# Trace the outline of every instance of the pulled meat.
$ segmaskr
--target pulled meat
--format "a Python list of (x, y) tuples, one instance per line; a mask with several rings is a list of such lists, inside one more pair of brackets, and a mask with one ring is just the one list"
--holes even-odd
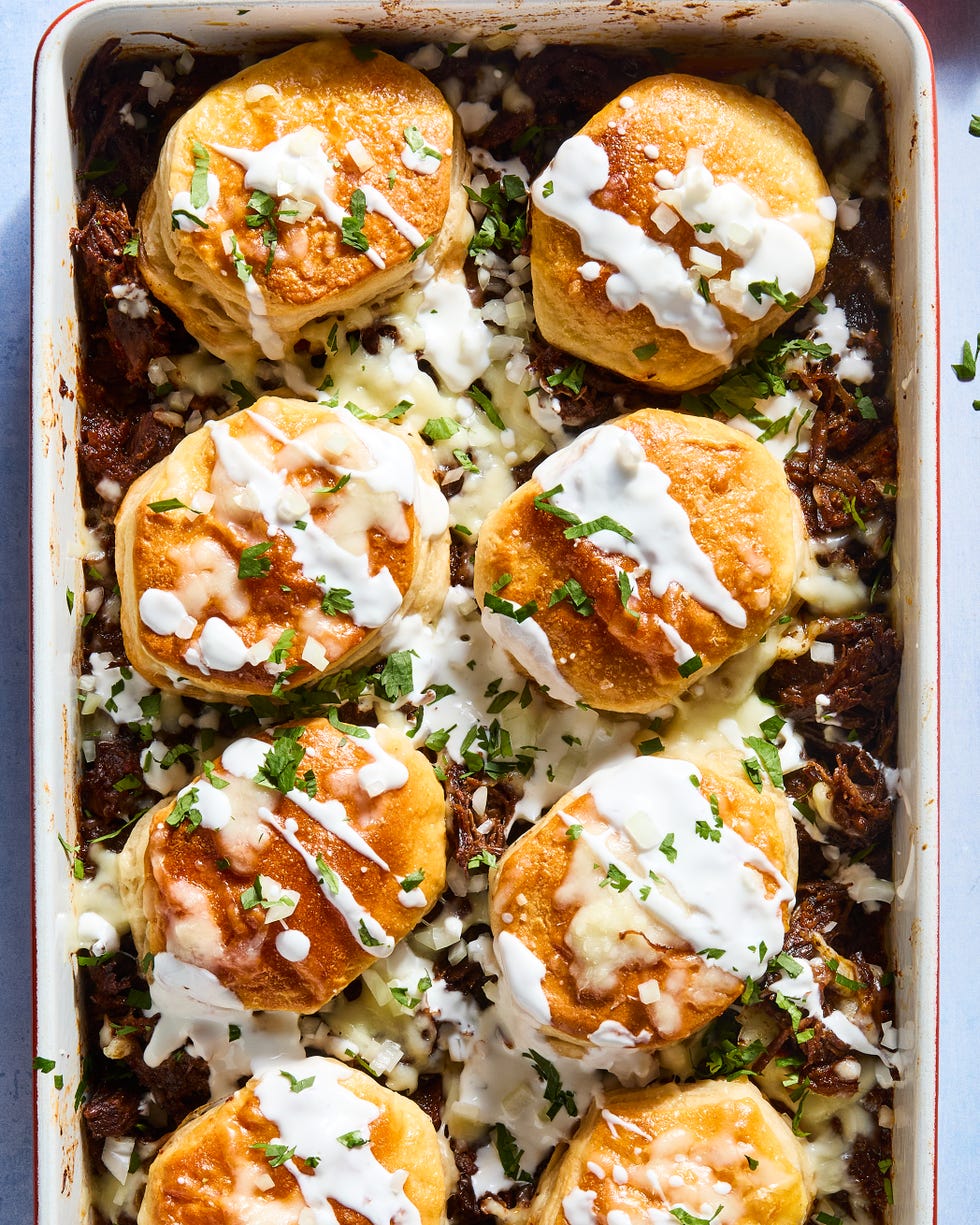
[(451, 1145), (458, 1176), (455, 1188), (449, 1198), (447, 1206), (447, 1218), (456, 1225), (485, 1225), (489, 1218), (480, 1209), (472, 1184), (472, 1178), (478, 1172), (474, 1151), (460, 1146), (456, 1142), (451, 1140)]
[[(445, 983), (451, 989), (469, 996), (482, 1009), (489, 1007), (490, 1003), (483, 989), (490, 979), (479, 962), (466, 957), (454, 964), (450, 961), (447, 950), (441, 954), (434, 964), (434, 972), (437, 978)], [(480, 936), (489, 934), (490, 928), (481, 924), (468, 929), (465, 937), (468, 943)]]
[[(840, 1009), (861, 1027), (878, 1033), (883, 1023), (891, 1018), (891, 995), (877, 966), (871, 964), (860, 951), (848, 959), (831, 946), (827, 938), (853, 929), (850, 919), (854, 906), (845, 886), (828, 880), (803, 882), (798, 888), (796, 902), (782, 951), (797, 960), (809, 963), (820, 993), (821, 1009), (825, 1014)], [(859, 1080), (842, 1076), (838, 1065), (852, 1055), (851, 1048), (817, 1017), (807, 1016), (799, 1028), (813, 1035), (799, 1042), (789, 1012), (779, 1008), (773, 999), (766, 999), (762, 1006), (779, 1027), (777, 1035), (755, 1066), (758, 1071), (776, 1057), (793, 1058), (799, 1077), (820, 1095), (838, 1097), (853, 1096), (860, 1088)], [(782, 975), (784, 968), (773, 968), (764, 982), (769, 988)]]
[[(90, 188), (79, 208), (79, 226), (71, 231), (71, 245), (77, 257), (78, 280), (87, 319), (97, 321), (98, 336), (107, 343), (114, 368), (131, 384), (143, 384), (149, 360), (172, 352), (175, 340), (174, 330), (151, 297), (134, 256), (125, 254), (123, 250), (135, 231), (125, 206), (107, 199), (98, 188)], [(113, 289), (123, 291), (131, 297), (116, 298)], [(121, 308), (127, 305), (134, 308), (130, 314)]]
[(139, 786), (116, 786), (126, 779), (142, 779), (141, 754), (141, 743), (135, 735), (127, 730), (121, 730), (114, 738), (99, 740), (96, 744), (96, 757), (81, 776), (80, 793), (83, 810), (80, 826), (83, 840), (87, 842), (119, 830), (139, 809), (147, 807), (146, 794), (141, 781)]
[(816, 539), (865, 525), (861, 535), (823, 554), (826, 565), (843, 562), (855, 566), (862, 580), (877, 591), (888, 587), (887, 556), (894, 527), (894, 499), (884, 489), (896, 481), (897, 437), (893, 424), (882, 424), (890, 410), (882, 398), (871, 399), (876, 417), (872, 417), (865, 398), (859, 402), (868, 416), (863, 415), (857, 399), (840, 384), (832, 372), (821, 367), (804, 371), (798, 376), (815, 404), (809, 451), (798, 451), (785, 462), (786, 475), (800, 502), (809, 535)]
[[(93, 1140), (131, 1133), (137, 1111), (144, 1135), (153, 1138), (174, 1129), (191, 1111), (209, 1099), (209, 1081), (207, 1063), (177, 1050), (155, 1068), (147, 1066), (142, 1055), (158, 1021), (142, 1014), (148, 987), (137, 965), (134, 948), (128, 940), (123, 948), (104, 964), (83, 968), (88, 1029), (93, 1038), (107, 1025), (114, 1033), (114, 1041), (122, 1045), (117, 1058), (107, 1058), (95, 1040), (87, 1069), (87, 1096), (81, 1112)], [(155, 1109), (149, 1112), (142, 1110), (142, 1100), (151, 1093)]]
[(82, 1114), (90, 1139), (101, 1140), (115, 1136), (123, 1136), (133, 1131), (139, 1121), (140, 1092), (137, 1086), (119, 1087), (107, 1082), (97, 1086), (91, 1091), (82, 1109)]
[[(495, 781), (484, 776), (468, 774), (463, 767), (454, 762), (446, 761), (446, 785), (452, 820), (449, 837), (452, 856), (462, 868), (467, 869), (471, 859), (485, 851), (499, 858), (507, 843), (507, 835), (513, 816), (518, 794), (512, 785), (505, 781)], [(476, 813), (473, 806), (473, 794), (482, 787), (487, 787), (486, 807), (482, 816)], [(478, 827), (487, 826), (483, 833)]]
[(445, 1099), (441, 1074), (421, 1074), (418, 1079), (416, 1091), (409, 1096), (426, 1114), (437, 1131), (441, 1130), (442, 1124), (442, 1112)]
[(566, 429), (580, 429), (598, 424), (610, 418), (649, 405), (649, 395), (642, 386), (600, 366), (586, 362), (581, 363), (581, 388), (576, 391), (561, 383), (548, 384), (547, 379), (568, 368), (576, 361), (562, 350), (536, 336), (531, 340), (529, 368), (543, 388), (554, 398), (556, 411)]
[[(846, 760), (853, 751), (870, 753), (881, 761), (892, 759), (897, 729), (895, 707), (902, 650), (886, 615), (872, 614), (855, 621), (842, 616), (822, 622), (817, 641), (834, 643), (834, 663), (820, 665), (807, 654), (791, 659), (779, 659), (762, 679), (763, 695), (772, 699), (806, 739), (808, 749), (820, 760), (835, 751)], [(854, 735), (861, 745), (828, 744), (826, 732), (832, 725)], [(831, 698), (830, 704), (816, 699)]]
[(788, 781), (788, 790), (796, 799), (805, 799), (819, 781), (826, 786), (831, 796), (831, 817), (834, 830), (849, 847), (860, 848), (874, 844), (889, 831), (894, 813), (895, 802), (890, 792), (880, 764), (872, 756), (855, 745), (845, 744), (833, 745), (835, 765), (829, 770), (818, 761), (812, 759)]

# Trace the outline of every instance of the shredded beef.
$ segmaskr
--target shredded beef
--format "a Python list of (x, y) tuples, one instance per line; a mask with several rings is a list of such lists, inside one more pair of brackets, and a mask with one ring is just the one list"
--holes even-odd
[(475, 552), (474, 544), (470, 538), (465, 538), (453, 533), (450, 538), (450, 580), (452, 585), (459, 586), (472, 587), (474, 579), (474, 571), (473, 567)]
[(799, 377), (815, 404), (809, 451), (799, 451), (786, 461), (787, 478), (799, 499), (809, 534), (814, 538), (850, 532), (862, 523), (868, 530), (865, 536), (852, 538), (846, 545), (827, 551), (822, 560), (829, 565), (840, 561), (854, 565), (865, 583), (880, 592), (888, 589), (887, 553), (894, 530), (894, 497), (884, 488), (895, 483), (897, 459), (897, 440), (894, 428), (887, 420), (891, 410), (880, 396), (871, 400), (879, 419), (863, 416), (856, 398), (839, 383), (832, 372), (821, 367), (801, 373)]
[(804, 882), (797, 889), (795, 906), (791, 916), (784, 948), (793, 955), (812, 956), (812, 937), (816, 932), (826, 938), (845, 921), (851, 910), (852, 903), (845, 887), (838, 883), (826, 880)]
[(890, 200), (883, 198), (864, 198), (861, 202), (861, 224), (849, 230), (836, 229), (822, 295), (834, 294), (837, 302), (844, 310), (849, 327), (858, 332), (878, 331), (882, 335), (890, 335), (890, 309), (874, 291), (871, 270), (878, 270), (886, 276), (891, 266), (891, 243)]
[[(469, 996), (482, 1009), (489, 1007), (489, 1001), (483, 989), (490, 979), (478, 962), (466, 958), (454, 964), (449, 961), (447, 950), (434, 962), (434, 971), (437, 978), (445, 982), (448, 987)], [(489, 928), (483, 925), (478, 925), (468, 929), (466, 936), (467, 941), (473, 940), (480, 935), (489, 933)]]
[(450, 1141), (458, 1174), (458, 1178), (455, 1188), (448, 1201), (447, 1216), (456, 1225), (486, 1225), (489, 1217), (480, 1210), (472, 1185), (472, 1177), (478, 1172), (474, 1152), (470, 1149), (458, 1146), (455, 1141)]
[(178, 1049), (156, 1067), (146, 1066), (140, 1050), (132, 1053), (127, 1060), (128, 1066), (141, 1085), (153, 1095), (155, 1101), (168, 1118), (169, 1124), (164, 1130), (170, 1130), (180, 1122), (193, 1110), (210, 1099), (208, 1064), (204, 1060), (189, 1056)]
[[(450, 834), (451, 851), (459, 866), (466, 868), (472, 858), (483, 851), (499, 857), (506, 846), (508, 832), (518, 795), (512, 785), (505, 781), (495, 781), (484, 776), (467, 774), (463, 767), (453, 762), (446, 762), (446, 784), (452, 819)], [(474, 811), (472, 799), (474, 792), (484, 785), (487, 789), (486, 807), (482, 817)], [(481, 833), (477, 827), (488, 825), (486, 832)]]
[(144, 317), (123, 313), (111, 290), (118, 285), (142, 295), (149, 293), (134, 256), (124, 254), (124, 246), (134, 233), (133, 225), (125, 206), (107, 199), (97, 186), (89, 189), (79, 208), (79, 226), (71, 231), (71, 245), (77, 256), (78, 282), (87, 320), (95, 325), (95, 334), (108, 343), (115, 370), (133, 385), (145, 382), (147, 366), (151, 358), (165, 355), (174, 348), (175, 332), (151, 298), (145, 302), (147, 312)]
[(442, 1111), (444, 1104), (444, 1095), (441, 1075), (436, 1074), (421, 1074), (418, 1079), (418, 1085), (414, 1093), (410, 1095), (412, 1100), (423, 1110), (430, 1119), (437, 1132), (442, 1126)]
[[(807, 741), (807, 747), (819, 760), (832, 760), (834, 752), (847, 761), (851, 754), (862, 749), (881, 761), (892, 761), (896, 734), (896, 703), (901, 654), (897, 636), (885, 615), (872, 614), (860, 619), (835, 618), (822, 623), (818, 638), (835, 646), (835, 661), (831, 664), (816, 663), (808, 653), (796, 658), (778, 661), (763, 678), (762, 690), (794, 724)], [(829, 743), (825, 733), (831, 726), (853, 734), (860, 745)], [(830, 697), (830, 705), (817, 704), (817, 697)]]
[(98, 1086), (91, 1091), (82, 1109), (82, 1115), (91, 1139), (102, 1140), (114, 1136), (123, 1136), (133, 1131), (139, 1120), (140, 1091), (136, 1086), (129, 1087), (113, 1086), (107, 1083)]
[(373, 324), (360, 330), (357, 334), (360, 339), (360, 345), (369, 355), (376, 355), (380, 352), (382, 340), (389, 339), (396, 343), (399, 338), (399, 331), (393, 324), (384, 323), (382, 324)]
[(581, 429), (649, 404), (649, 395), (642, 386), (615, 373), (588, 362), (582, 362), (581, 390), (575, 392), (560, 383), (552, 386), (546, 380), (574, 364), (576, 360), (560, 349), (535, 336), (530, 343), (530, 369), (540, 383), (555, 400), (558, 414), (567, 429)]
[(876, 1225), (880, 1225), (886, 1220), (888, 1212), (888, 1198), (885, 1188), (885, 1179), (891, 1179), (891, 1131), (878, 1125), (877, 1120), (883, 1107), (891, 1107), (893, 1095), (891, 1090), (874, 1087), (867, 1096), (864, 1105), (875, 1121), (870, 1133), (856, 1136), (848, 1160), (848, 1173), (861, 1189)]
[[(830, 771), (817, 760), (809, 760), (802, 770), (793, 775), (788, 784), (791, 794), (798, 798), (807, 796), (817, 782), (823, 782), (829, 789), (832, 800), (832, 817), (836, 830), (845, 844), (856, 849), (874, 843), (890, 829), (895, 802), (890, 793), (880, 765), (875, 759), (855, 745), (838, 744), (833, 746), (835, 764)], [(820, 751), (824, 746), (817, 745), (815, 751)]]
[[(89, 1062), (87, 1100), (83, 1115), (92, 1137), (98, 1139), (131, 1131), (132, 1123), (122, 1124), (146, 1093), (150, 1092), (158, 1109), (151, 1118), (143, 1120), (144, 1135), (161, 1135), (177, 1126), (189, 1112), (209, 1099), (207, 1063), (178, 1050), (153, 1069), (143, 1061), (143, 1051), (155, 1028), (158, 1019), (144, 1017), (142, 1009), (148, 985), (139, 970), (131, 940), (125, 940), (122, 949), (107, 962), (82, 969), (86, 1003), (86, 1021), (94, 1052)], [(95, 1037), (106, 1023), (129, 1045), (122, 1058), (112, 1060), (103, 1054)]]
[(89, 489), (95, 490), (103, 480), (115, 482), (122, 492), (141, 474), (167, 455), (183, 435), (183, 431), (159, 421), (148, 407), (131, 396), (109, 399), (105, 389), (87, 377), (82, 378), (82, 397), (83, 407), (79, 436), (79, 463)]
[(103, 836), (123, 824), (142, 807), (146, 807), (146, 794), (143, 786), (118, 790), (115, 785), (131, 774), (142, 779), (141, 746), (138, 738), (127, 730), (121, 730), (114, 738), (99, 740), (96, 744), (96, 759), (85, 769), (79, 786), (83, 810), (81, 832), (86, 841)]

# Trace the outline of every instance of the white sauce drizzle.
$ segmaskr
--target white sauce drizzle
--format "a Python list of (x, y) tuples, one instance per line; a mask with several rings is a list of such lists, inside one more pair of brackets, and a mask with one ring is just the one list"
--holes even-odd
[(871, 1042), (862, 1029), (839, 1010), (835, 1010), (825, 1013), (822, 1006), (820, 990), (813, 972), (813, 963), (807, 960), (796, 959), (801, 968), (795, 979), (786, 973), (770, 986), (771, 991), (803, 1004), (809, 1015), (822, 1021), (827, 1028), (849, 1047), (857, 1052), (877, 1058), (889, 1068), (899, 1069), (902, 1062), (897, 1054)]
[(570, 706), (575, 705), (581, 696), (561, 674), (546, 633), (531, 617), (520, 623), (513, 618), (484, 608), (482, 612), (482, 624), (488, 635), (502, 646), (528, 673), (537, 683), (546, 688), (551, 697)]
[(434, 278), (427, 283), (423, 289), (417, 321), (424, 334), (423, 351), (451, 392), (463, 393), (485, 372), (490, 363), (490, 345), (493, 334), (473, 310), (468, 290), (462, 281)]
[(561, 484), (562, 491), (553, 495), (554, 504), (578, 516), (583, 523), (608, 515), (634, 533), (630, 541), (610, 529), (597, 532), (588, 538), (601, 550), (633, 557), (650, 576), (651, 592), (660, 599), (674, 581), (733, 628), (746, 626), (746, 612), (719, 581), (711, 561), (694, 540), (686, 511), (668, 494), (670, 479), (658, 466), (648, 460), (639, 441), (627, 431), (612, 425), (601, 425), (582, 433), (572, 444), (546, 458), (536, 469), (535, 478), (545, 490)]
[(598, 1217), (595, 1210), (595, 1203), (597, 1195), (596, 1191), (586, 1191), (580, 1188), (575, 1188), (562, 1199), (562, 1210), (568, 1225), (598, 1225)]
[(308, 957), (311, 945), (309, 937), (303, 932), (292, 930), (284, 930), (277, 934), (275, 941), (276, 949), (285, 960), (295, 963), (301, 962)]
[[(612, 864), (630, 878), (629, 893), (661, 923), (697, 952), (708, 949), (721, 954), (705, 961), (741, 978), (758, 977), (766, 965), (758, 951), (764, 943), (769, 950), (781, 948), (783, 937), (782, 903), (792, 902), (794, 894), (787, 881), (764, 854), (714, 817), (709, 803), (690, 780), (701, 775), (692, 763), (671, 758), (639, 758), (599, 772), (584, 782), (575, 794), (589, 794), (609, 831), (599, 834), (587, 824), (580, 835), (605, 873)], [(635, 866), (619, 860), (609, 847), (611, 831), (627, 836), (635, 849), (642, 878), (634, 882)], [(772, 897), (767, 897), (759, 873), (777, 885)], [(671, 858), (659, 848), (669, 836), (674, 853)], [(718, 835), (718, 840), (697, 834), (698, 824)], [(561, 813), (565, 825), (577, 823), (571, 815)], [(649, 893), (639, 893), (649, 884)]]
[[(339, 229), (349, 214), (335, 200), (330, 189), (335, 177), (334, 167), (324, 148), (324, 135), (312, 126), (307, 125), (256, 150), (213, 144), (212, 148), (245, 168), (244, 186), (281, 199), (288, 197), (309, 201), (317, 206), (327, 220)], [(364, 254), (379, 268), (384, 268), (384, 260), (370, 247)]]
[(495, 946), (500, 964), (516, 1003), (537, 1023), (545, 1025), (551, 1022), (551, 1010), (543, 984), (547, 972), (544, 964), (515, 936), (508, 932), (502, 932), (496, 937)]
[[(537, 209), (575, 229), (585, 256), (610, 264), (617, 270), (606, 280), (605, 291), (614, 308), (626, 311), (643, 304), (661, 327), (680, 331), (694, 348), (728, 361), (731, 355), (731, 339), (718, 308), (702, 299), (696, 284), (672, 247), (649, 238), (640, 228), (613, 211), (596, 207), (590, 197), (605, 186), (609, 177), (609, 160), (603, 149), (581, 133), (566, 141), (532, 186), (531, 196)], [(552, 185), (551, 195), (545, 195), (543, 188), (549, 181)]]
[(773, 305), (772, 299), (763, 293), (759, 302), (747, 291), (751, 283), (778, 281), (782, 291), (804, 299), (812, 284), (815, 271), (814, 257), (807, 241), (791, 223), (761, 214), (758, 200), (737, 181), (717, 183), (703, 162), (703, 150), (692, 149), (687, 152), (684, 169), (675, 175), (664, 169), (657, 172), (655, 180), (661, 190), (658, 197), (692, 225), (707, 224), (714, 227), (705, 238), (710, 242), (736, 254), (743, 262), (727, 279), (716, 277), (711, 280), (711, 294), (724, 306), (751, 320), (761, 319)]
[(654, 620), (666, 637), (674, 653), (674, 660), (679, 666), (696, 657), (696, 653), (693, 649), (683, 638), (674, 627), (663, 620), (659, 615), (655, 615)]
[(163, 635), (172, 635), (183, 640), (191, 637), (198, 624), (197, 620), (189, 614), (178, 596), (173, 592), (148, 587), (142, 594), (139, 601), (139, 613), (142, 621), (152, 632)]
[[(209, 426), (217, 453), (217, 460), (232, 481), (253, 491), (258, 501), (258, 510), (269, 525), (271, 536), (281, 532), (292, 542), (294, 557), (308, 579), (315, 582), (319, 576), (326, 576), (326, 582), (319, 584), (324, 591), (336, 586), (350, 591), (354, 606), (350, 615), (357, 625), (375, 627), (386, 622), (401, 605), (402, 595), (386, 567), (372, 576), (368, 557), (347, 552), (311, 519), (304, 530), (297, 529), (289, 513), (283, 514), (283, 495), (287, 488), (286, 476), (281, 471), (272, 471), (251, 452), (231, 436), (226, 422), (211, 422)], [(331, 466), (321, 461), (324, 469)]]
[(207, 172), (207, 199), (204, 205), (197, 208), (193, 207), (191, 201), (191, 194), (189, 190), (180, 190), (173, 195), (171, 208), (173, 220), (181, 232), (196, 232), (202, 229), (189, 217), (183, 214), (190, 213), (204, 221), (208, 212), (217, 208), (220, 194), (220, 182), (217, 175), (212, 172)]
[[(292, 1158), (283, 1163), (296, 1180), (296, 1184), (311, 1213), (311, 1225), (338, 1225), (331, 1199), (363, 1217), (373, 1225), (421, 1225), (420, 1212), (404, 1192), (407, 1170), (388, 1171), (374, 1154), (370, 1140), (372, 1126), (382, 1114), (378, 1106), (357, 1096), (341, 1082), (350, 1076), (350, 1069), (330, 1060), (314, 1057), (286, 1063), (261, 1075), (253, 1089), (263, 1116), (279, 1130), (277, 1140), (301, 1157), (318, 1156), (319, 1162), (312, 1171), (306, 1165), (302, 1174)], [(338, 1138), (355, 1132), (369, 1142), (350, 1148)], [(297, 1080), (314, 1079), (301, 1093), (294, 1093), (285, 1071)]]

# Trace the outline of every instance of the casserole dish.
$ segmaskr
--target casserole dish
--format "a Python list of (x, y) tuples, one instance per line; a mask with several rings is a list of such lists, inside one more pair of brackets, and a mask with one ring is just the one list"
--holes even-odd
[[(904, 9), (892, 4), (813, 0), (804, 5), (584, 6), (572, 15), (532, 2), (520, 7), (521, 30), (542, 38), (630, 46), (645, 43), (712, 56), (772, 43), (848, 56), (871, 65), (885, 92), (893, 190), (894, 273), (894, 395), (903, 450), (895, 556), (895, 610), (906, 649), (900, 693), (900, 798), (894, 836), (897, 891), (893, 931), (900, 1044), (908, 1063), (895, 1092), (895, 1218), (898, 1224), (931, 1218), (934, 1192), (937, 897), (937, 525), (934, 123), (931, 76), (926, 44)], [(35, 431), (32, 465), (34, 742), (37, 970), (37, 1051), (56, 1054), (64, 1090), (42, 1076), (38, 1086), (38, 1220), (84, 1219), (88, 1194), (73, 1099), (82, 1081), (70, 950), (74, 943), (73, 902), (58, 838), (73, 844), (78, 725), (76, 694), (76, 619), (65, 610), (65, 592), (82, 590), (82, 517), (77, 495), (75, 396), (78, 334), (68, 236), (75, 221), (75, 149), (66, 101), (86, 61), (110, 38), (118, 37), (151, 55), (173, 54), (176, 39), (202, 50), (263, 52), (327, 32), (378, 31), (380, 38), (449, 41), (496, 33), (515, 17), (506, 7), (461, 4), (433, 11), (390, 5), (380, 18), (373, 8), (305, 3), (241, 12), (232, 6), (180, 4), (145, 6), (92, 2), (72, 10), (49, 30), (39, 54), (36, 85), (34, 191), (47, 205), (35, 218), (33, 289), (33, 388)]]

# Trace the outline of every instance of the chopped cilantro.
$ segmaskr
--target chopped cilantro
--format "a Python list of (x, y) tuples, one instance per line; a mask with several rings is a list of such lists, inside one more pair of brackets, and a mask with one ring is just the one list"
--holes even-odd
[(781, 789), (784, 785), (781, 765), (777, 748), (769, 741), (760, 737), (744, 737), (743, 742), (754, 751), (760, 763), (774, 786)]
[(263, 541), (243, 549), (239, 559), (238, 572), (238, 579), (247, 579), (265, 577), (270, 572), (272, 563), (271, 558), (264, 556), (272, 547), (272, 541)]
[(281, 1075), (288, 1080), (291, 1093), (299, 1093), (311, 1087), (315, 1082), (315, 1076), (299, 1079), (287, 1071), (281, 1070)]
[(584, 617), (592, 616), (594, 609), (593, 601), (586, 593), (579, 582), (573, 578), (570, 578), (553, 591), (549, 599), (548, 608), (552, 607), (566, 600), (570, 602), (577, 613)]
[(280, 1167), (295, 1156), (296, 1146), (287, 1146), (281, 1143), (269, 1142), (251, 1144), (250, 1148), (263, 1151), (267, 1157), (269, 1165), (274, 1168)]
[(404, 138), (411, 151), (420, 154), (424, 157), (431, 157), (441, 161), (443, 155), (427, 144), (417, 126), (411, 125), (404, 130)]
[(576, 396), (582, 391), (585, 369), (585, 361), (576, 361), (571, 365), (563, 368), (546, 377), (546, 382), (550, 388), (562, 388)]
[(197, 806), (199, 795), (197, 788), (191, 787), (184, 793), (179, 795), (166, 820), (166, 825), (177, 828), (186, 820), (188, 828), (192, 831), (198, 827), (203, 819), (202, 815)]
[(683, 678), (690, 677), (703, 667), (703, 661), (699, 655), (695, 654), (689, 659), (678, 665), (678, 673)]
[(413, 684), (413, 674), (412, 657), (418, 654), (412, 650), (396, 651), (388, 656), (378, 679), (378, 684), (385, 697), (392, 702), (412, 692)]
[(460, 430), (459, 424), (451, 418), (445, 417), (429, 418), (422, 427), (420, 433), (431, 441), (443, 440), (450, 438)]
[(525, 1151), (519, 1148), (513, 1135), (504, 1123), (498, 1123), (491, 1129), (491, 1138), (498, 1155), (504, 1173), (507, 1178), (516, 1182), (531, 1182), (532, 1175), (521, 1168), (521, 1161)]
[(609, 885), (617, 892), (622, 893), (626, 891), (633, 882), (625, 873), (614, 864), (610, 864), (607, 869), (605, 876), (600, 883), (600, 888)]
[(351, 592), (346, 589), (330, 588), (323, 594), (320, 606), (322, 611), (325, 615), (332, 616), (351, 613), (355, 607)]
[(748, 292), (754, 298), (756, 302), (761, 303), (763, 295), (770, 297), (776, 304), (784, 308), (790, 308), (799, 302), (798, 296), (792, 292), (785, 292), (780, 289), (777, 278), (772, 281), (761, 281), (753, 282), (748, 285)]
[(578, 1117), (578, 1109), (573, 1093), (569, 1090), (564, 1089), (559, 1073), (554, 1064), (534, 1050), (523, 1052), (523, 1058), (528, 1059), (544, 1084), (543, 1095), (548, 1104), (547, 1119), (552, 1120), (564, 1109), (571, 1118)]
[(208, 185), (208, 175), (210, 158), (208, 150), (195, 140), (192, 144), (192, 150), (194, 161), (194, 170), (192, 174), (190, 192), (190, 204), (193, 209), (199, 209), (207, 205), (209, 196)]
[(363, 191), (358, 188), (352, 194), (349, 205), (349, 214), (342, 219), (342, 242), (359, 252), (366, 252), (369, 248), (369, 242), (363, 232), (363, 227), (366, 215), (366, 199)]
[(486, 211), (469, 245), (469, 254), (475, 256), (486, 250), (492, 250), (512, 256), (517, 254), (527, 235), (527, 190), (521, 178), (515, 175), (506, 174), (498, 181), (478, 191), (466, 186), (466, 191), (471, 201), (484, 207)]

